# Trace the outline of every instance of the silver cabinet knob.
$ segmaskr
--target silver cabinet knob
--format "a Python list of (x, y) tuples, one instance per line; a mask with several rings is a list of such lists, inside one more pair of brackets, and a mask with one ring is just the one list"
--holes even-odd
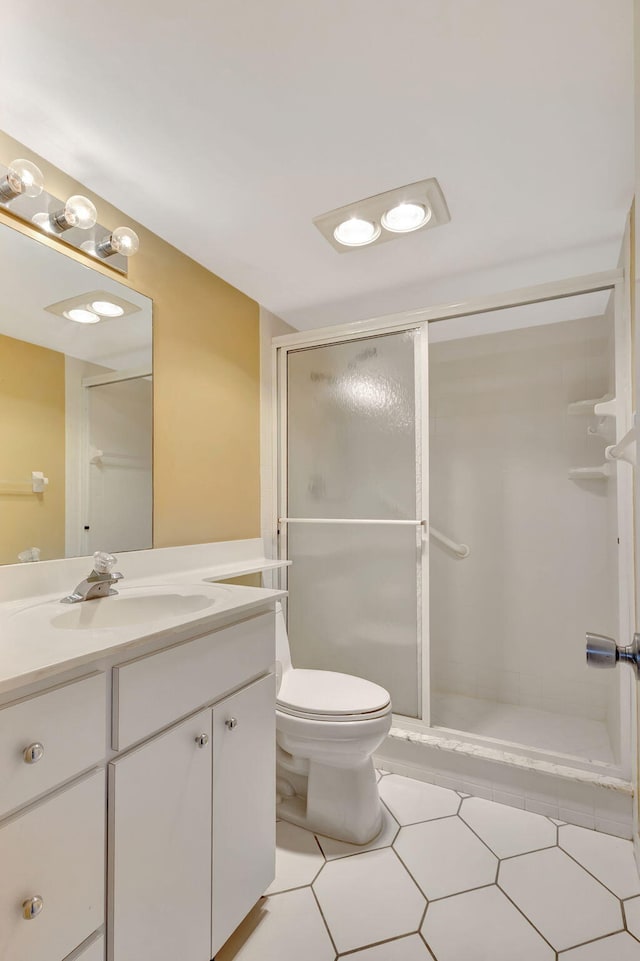
[(23, 918), (27, 920), (33, 920), (40, 914), (44, 906), (43, 897), (36, 895), (24, 901), (22, 905)]
[(25, 763), (32, 764), (36, 763), (41, 760), (44, 755), (44, 748), (42, 744), (38, 742), (34, 742), (24, 749), (23, 756)]
[(209, 735), (205, 733), (200, 733), (202, 734), (197, 735), (195, 739), (196, 744), (199, 748), (203, 748), (207, 746), (209, 742)]
[(236, 728), (238, 724), (238, 722), (237, 718), (233, 717), (229, 718), (225, 722), (226, 727), (230, 730), (232, 730)]
[(587, 632), (586, 637), (586, 659), (588, 666), (596, 668), (614, 668), (618, 662), (629, 662), (635, 669), (640, 678), (640, 634), (634, 634), (632, 643), (628, 646), (618, 646), (615, 640), (606, 636)]

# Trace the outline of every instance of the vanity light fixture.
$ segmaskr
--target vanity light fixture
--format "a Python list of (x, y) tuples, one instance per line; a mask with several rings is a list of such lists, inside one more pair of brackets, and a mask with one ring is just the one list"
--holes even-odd
[(394, 189), (333, 210), (316, 218), (312, 221), (336, 251), (343, 253), (358, 247), (371, 246), (397, 239), (402, 235), (445, 224), (450, 221), (450, 215), (441, 189), (436, 178), (431, 178)]
[(139, 238), (135, 231), (127, 227), (118, 227), (109, 235), (96, 245), (96, 255), (102, 258), (107, 258), (117, 253), (126, 257), (130, 257), (136, 254), (139, 248)]
[(135, 232), (126, 226), (112, 230), (98, 223), (96, 207), (89, 198), (78, 194), (69, 197), (66, 201), (46, 191), (42, 171), (31, 160), (19, 159), (6, 166), (0, 163), (0, 208), (4, 208), (11, 216), (35, 227), (58, 240), (60, 244), (79, 250), (95, 260), (99, 259), (107, 266), (124, 275), (128, 273), (128, 258), (139, 250), (139, 240)]
[(5, 176), (0, 182), (0, 203), (7, 203), (19, 196), (36, 197), (42, 193), (44, 186), (44, 177), (40, 169), (33, 163), (24, 159), (17, 159), (10, 163)]

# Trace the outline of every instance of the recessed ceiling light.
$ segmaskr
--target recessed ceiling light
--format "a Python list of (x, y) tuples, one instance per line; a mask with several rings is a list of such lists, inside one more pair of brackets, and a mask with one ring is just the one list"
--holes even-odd
[(97, 323), (92, 319), (79, 319), (70, 316), (72, 311), (83, 311), (107, 322), (115, 318), (126, 317), (140, 311), (140, 306), (125, 299), (112, 291), (105, 289), (95, 289), (82, 292), (53, 304), (44, 307), (45, 311), (59, 317), (76, 320), (76, 322)]
[(98, 314), (85, 308), (74, 308), (64, 312), (64, 316), (68, 319), (83, 324), (94, 324), (100, 321)]
[(355, 253), (360, 248), (368, 245), (375, 246), (400, 239), (409, 233), (429, 230), (449, 222), (451, 218), (441, 189), (435, 177), (391, 189), (385, 192), (357, 201), (315, 217), (313, 223), (335, 250), (341, 254)]
[(101, 316), (108, 317), (121, 317), (124, 313), (124, 308), (121, 306), (110, 301), (95, 300), (89, 305), (92, 311)]
[(373, 222), (356, 217), (352, 217), (344, 221), (337, 226), (334, 231), (335, 239), (340, 243), (347, 246), (360, 246), (368, 244), (374, 241), (380, 235), (380, 227)]
[(382, 226), (387, 230), (398, 233), (416, 230), (428, 223), (431, 217), (431, 209), (425, 205), (411, 202), (401, 202), (384, 213), (381, 219)]

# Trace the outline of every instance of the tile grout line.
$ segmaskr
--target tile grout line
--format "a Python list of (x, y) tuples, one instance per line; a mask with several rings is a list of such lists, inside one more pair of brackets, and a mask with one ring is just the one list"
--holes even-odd
[(317, 906), (323, 922), (337, 958), (339, 954), (336, 943), (334, 939), (323, 911), (316, 893), (312, 885), (309, 885), (310, 889)]
[(524, 912), (519, 906), (500, 885), (499, 881), (496, 882), (496, 887), (520, 914), (531, 927), (556, 955), (556, 961), (558, 957), (558, 951), (555, 947)]

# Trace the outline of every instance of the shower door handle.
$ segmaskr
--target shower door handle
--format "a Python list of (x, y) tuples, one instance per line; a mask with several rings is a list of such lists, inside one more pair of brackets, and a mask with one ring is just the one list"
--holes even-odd
[(640, 680), (640, 633), (634, 634), (632, 643), (626, 647), (618, 646), (615, 640), (607, 636), (586, 632), (586, 659), (588, 666), (596, 668), (613, 668), (621, 661), (629, 663), (634, 667), (637, 675)]

